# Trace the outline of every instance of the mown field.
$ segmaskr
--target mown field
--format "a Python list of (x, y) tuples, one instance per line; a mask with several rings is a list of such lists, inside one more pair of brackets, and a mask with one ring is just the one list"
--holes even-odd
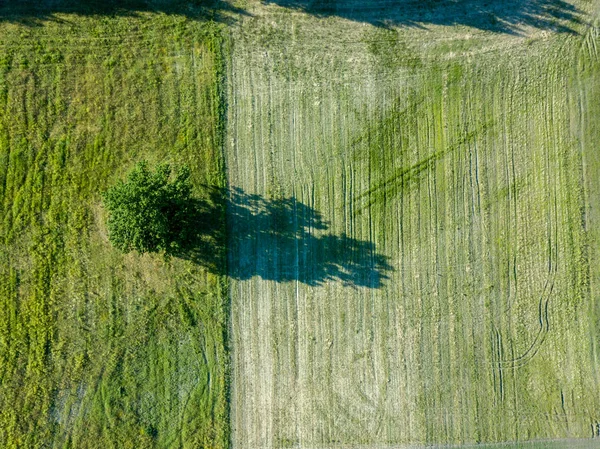
[[(222, 146), (223, 115), (220, 82), (223, 73), (222, 26), (185, 9), (185, 14), (154, 1), (153, 8), (127, 8), (128, 3), (60, 2), (1, 2), (0, 13), (0, 448), (224, 448), (228, 446), (227, 365), (227, 287), (224, 272), (224, 242), (217, 240), (211, 254), (215, 261), (210, 270), (196, 263), (179, 259), (164, 260), (159, 256), (120, 255), (108, 242), (100, 194), (143, 159), (155, 163), (189, 164), (198, 197), (206, 196), (205, 185), (224, 187)], [(221, 215), (218, 223), (225, 231), (223, 202), (214, 205)]]
[[(249, 13), (235, 27), (229, 79), (227, 159), (229, 185), (244, 194), (231, 196), (229, 264), (232, 317), (232, 439), (234, 448), (410, 447), (556, 440), (538, 447), (597, 447), (600, 416), (598, 364), (598, 192), (599, 85), (597, 2), (467, 2), (313, 2), (276, 1), (244, 3)], [(498, 447), (537, 447), (523, 443)]]
[[(435, 447), (555, 449), (600, 447), (600, 375), (598, 371), (600, 248), (600, 77), (598, 4), (597, 0), (365, 0), (284, 0), (217, 2), (167, 0), (113, 1), (0, 1), (0, 448), (378, 448)], [(108, 242), (101, 193), (142, 160), (190, 166), (197, 196), (212, 205), (211, 240), (188, 259), (119, 254)]]

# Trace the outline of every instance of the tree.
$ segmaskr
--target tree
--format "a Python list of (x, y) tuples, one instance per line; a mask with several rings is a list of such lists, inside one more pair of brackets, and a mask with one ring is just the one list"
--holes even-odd
[(175, 178), (171, 180), (171, 167), (167, 164), (158, 165), (154, 172), (149, 169), (146, 160), (138, 163), (128, 175), (126, 181), (120, 181), (103, 194), (104, 204), (110, 214), (107, 223), (109, 239), (114, 246), (125, 253), (135, 250), (141, 253), (163, 251), (167, 254), (176, 254), (184, 248), (194, 224), (193, 220), (194, 212), (189, 168), (185, 166), (176, 171)]

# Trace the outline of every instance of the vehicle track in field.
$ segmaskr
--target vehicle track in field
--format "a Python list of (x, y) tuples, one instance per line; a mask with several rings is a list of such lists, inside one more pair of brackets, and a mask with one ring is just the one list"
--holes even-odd
[[(249, 227), (258, 241), (236, 247), (229, 255), (230, 266), (261, 264), (242, 277), (232, 268), (232, 335), (233, 347), (232, 414), (234, 447), (380, 447), (521, 439), (525, 435), (565, 435), (565, 419), (570, 433), (588, 436), (589, 428), (583, 409), (594, 401), (566, 397), (556, 410), (555, 378), (563, 390), (587, 384), (566, 357), (584, 357), (586, 330), (568, 327), (566, 317), (581, 316), (569, 309), (570, 288), (580, 270), (571, 257), (582, 241), (573, 217), (579, 201), (577, 183), (568, 175), (578, 167), (569, 134), (562, 60), (571, 57), (573, 44), (581, 38), (532, 29), (528, 36), (494, 35), (451, 27), (380, 29), (336, 16), (320, 17), (271, 5), (257, 8), (239, 23), (229, 75), (228, 175), (230, 185), (264, 198), (292, 198), (321, 214), (329, 229), (311, 229), (314, 238), (331, 231), (370, 243), (389, 260), (390, 268), (382, 282), (353, 283), (334, 278), (320, 284), (307, 282), (323, 254), (310, 253), (300, 240), (289, 254), (259, 228)], [(415, 66), (387, 65), (378, 48), (397, 41), (411, 61), (420, 60)], [(368, 262), (374, 253), (367, 252), (352, 256)], [(290, 209), (289, 223), (303, 220)], [(248, 231), (233, 223), (232, 234)]]

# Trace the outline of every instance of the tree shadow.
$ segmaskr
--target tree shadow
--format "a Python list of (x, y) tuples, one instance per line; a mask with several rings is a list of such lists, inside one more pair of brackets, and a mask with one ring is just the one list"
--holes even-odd
[[(286, 8), (298, 10), (320, 17), (335, 16), (358, 22), (367, 23), (383, 27), (400, 26), (425, 28), (429, 25), (462, 25), (499, 33), (520, 34), (526, 26), (558, 32), (576, 34), (576, 25), (583, 23), (583, 12), (567, 0), (354, 0), (261, 0), (267, 4), (275, 4)], [(242, 8), (234, 6), (233, 0), (0, 0), (0, 21), (12, 21), (36, 26), (47, 20), (58, 20), (54, 14), (65, 13), (84, 15), (133, 16), (143, 12), (159, 12), (167, 14), (181, 15), (197, 20), (211, 20), (221, 22), (230, 22), (236, 17), (249, 14)]]
[(7, 21), (36, 26), (41, 24), (45, 21), (52, 21), (59, 20), (55, 15), (60, 13), (90, 16), (130, 16), (134, 17), (144, 12), (164, 13), (170, 15), (180, 15), (196, 20), (204, 21), (229, 22), (234, 16), (247, 14), (244, 10), (233, 6), (230, 2), (222, 0), (0, 0), (0, 21)]
[(564, 33), (577, 34), (575, 25), (583, 23), (583, 11), (565, 0), (363, 0), (263, 0), (263, 2), (303, 11), (321, 17), (336, 16), (350, 20), (384, 27), (399, 26), (425, 28), (429, 25), (462, 25), (498, 33), (521, 34), (524, 27), (531, 27)]
[[(169, 255), (190, 260), (216, 274), (225, 274), (225, 267), (228, 266), (227, 274), (235, 279), (242, 280), (255, 277), (280, 282), (298, 281), (315, 287), (330, 281), (337, 281), (346, 286), (380, 288), (388, 273), (392, 270), (387, 257), (377, 252), (372, 242), (357, 240), (345, 234), (335, 235), (327, 231), (329, 226), (318, 211), (290, 197), (275, 199), (267, 199), (259, 195), (248, 194), (237, 188), (229, 191), (212, 187), (206, 200), (194, 200), (189, 221), (182, 225), (191, 231), (176, 245), (179, 249)], [(227, 230), (223, 225), (226, 213), (229, 225)]]

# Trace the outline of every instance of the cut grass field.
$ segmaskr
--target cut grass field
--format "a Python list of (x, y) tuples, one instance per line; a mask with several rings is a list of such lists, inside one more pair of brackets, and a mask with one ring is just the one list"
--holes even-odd
[[(197, 196), (205, 196), (203, 185), (223, 187), (221, 76), (223, 72), (221, 25), (163, 11), (129, 11), (123, 15), (77, 12), (36, 11), (33, 3), (12, 11), (10, 2), (0, 9), (0, 444), (1, 448), (224, 448), (228, 446), (227, 365), (227, 286), (224, 274), (224, 242), (219, 243), (212, 254), (221, 265), (211, 272), (187, 260), (120, 254), (108, 242), (100, 193), (125, 175), (138, 160), (190, 165)], [(224, 229), (224, 202), (215, 205), (221, 216), (218, 225)]]
[[(454, 15), (446, 15), (448, 4), (407, 2), (397, 18), (387, 2), (319, 2), (246, 2), (249, 13), (236, 28), (230, 68), (227, 166), (230, 186), (270, 199), (285, 198), (294, 205), (284, 219), (294, 231), (295, 242), (279, 239), (279, 224), (261, 222), (256, 246), (236, 237), (249, 223), (230, 220), (230, 284), (232, 303), (232, 431), (234, 448), (335, 447), (393, 447), (558, 440), (542, 447), (574, 447), (568, 439), (597, 437), (600, 408), (598, 380), (598, 233), (598, 101), (597, 26), (593, 2), (554, 2), (565, 13), (543, 18), (542, 2), (487, 2), (477, 9), (472, 2), (452, 2)], [(333, 236), (353, 241), (330, 250), (311, 242)], [(326, 282), (314, 282), (319, 265), (336, 265)], [(255, 276), (234, 276), (238, 268)], [(307, 216), (326, 224), (318, 229)], [(596, 447), (592, 440), (578, 444)]]
[[(168, 0), (45, 1), (0, 2), (0, 448), (231, 448), (236, 449), (461, 447), (539, 449), (593, 448), (600, 440), (600, 378), (598, 356), (600, 321), (600, 152), (600, 76), (598, 2), (580, 0), (364, 0), (247, 0), (229, 3)], [(213, 203), (212, 245), (184, 258), (118, 254), (109, 244), (100, 193), (121, 178), (140, 160), (190, 165), (197, 197)]]

